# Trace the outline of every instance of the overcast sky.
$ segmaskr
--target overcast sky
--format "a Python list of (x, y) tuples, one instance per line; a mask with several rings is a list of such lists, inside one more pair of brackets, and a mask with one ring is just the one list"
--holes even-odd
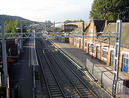
[(49, 20), (58, 22), (60, 21), (64, 21), (68, 19), (74, 20), (81, 19), (86, 20), (84, 21), (89, 21), (89, 12), (90, 12), (93, 1), (94, 0), (1, 0), (0, 5), (0, 14), (4, 14), (17, 16), (21, 16), (21, 17), (36, 21), (41, 21)]

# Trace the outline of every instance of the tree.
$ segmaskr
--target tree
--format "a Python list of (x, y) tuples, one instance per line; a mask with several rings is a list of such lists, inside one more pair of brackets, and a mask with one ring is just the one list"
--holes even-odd
[(81, 19), (79, 20), (67, 20), (63, 22), (65, 23), (76, 22), (83, 22), (83, 20)]
[(129, 0), (94, 0), (93, 5), (92, 3), (92, 8), (90, 12), (90, 18), (96, 19), (111, 20), (117, 20), (118, 18), (123, 20), (124, 21), (129, 21)]
[(7, 32), (5, 33), (15, 33), (16, 32), (16, 28), (20, 26), (19, 21), (18, 20), (12, 21), (14, 20), (6, 20), (5, 23), (6, 27), (5, 31)]

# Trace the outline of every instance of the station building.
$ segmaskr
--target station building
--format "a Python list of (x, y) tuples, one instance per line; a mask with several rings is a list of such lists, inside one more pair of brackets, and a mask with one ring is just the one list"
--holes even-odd
[[(114, 68), (115, 54), (115, 44), (116, 38), (111, 38), (114, 36), (116, 36), (117, 35), (112, 33), (114, 32), (116, 32), (116, 22), (111, 21), (97, 20), (91, 20), (89, 26), (87, 28), (87, 32), (85, 32), (84, 37), (80, 36), (72, 37), (69, 38), (69, 43), (74, 45), (76, 47), (82, 49), (87, 53), (96, 58), (106, 63), (105, 64), (105, 65), (110, 66)], [(120, 59), (120, 66), (119, 71), (124, 72), (122, 73), (129, 77), (129, 39), (128, 41), (129, 35), (129, 23), (125, 22), (123, 22), (122, 25), (121, 49)], [(107, 32), (111, 32), (111, 33), (107, 33)], [(107, 34), (103, 33), (106, 32)], [(97, 33), (100, 32), (102, 33)]]
[(82, 30), (84, 24), (84, 28), (86, 28), (89, 24), (89, 22), (71, 22), (69, 23), (65, 23), (62, 28), (64, 32), (83, 32), (83, 28)]

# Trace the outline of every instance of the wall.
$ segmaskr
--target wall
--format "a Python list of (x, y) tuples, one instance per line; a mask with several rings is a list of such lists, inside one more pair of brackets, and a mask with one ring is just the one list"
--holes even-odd
[[(111, 50), (114, 50), (114, 59), (115, 57), (115, 46), (114, 45), (110, 45), (102, 42), (96, 41), (94, 43), (92, 41), (88, 40), (87, 41), (87, 48), (82, 49), (87, 53), (88, 53), (88, 43), (91, 43), (89, 44), (93, 43), (94, 44), (94, 54), (90, 53), (89, 54), (95, 57), (96, 57), (96, 47), (99, 46), (99, 58), (97, 59), (99, 59), (107, 64), (107, 66), (110, 66), (110, 62), (111, 64), (110, 60), (110, 56)], [(120, 65), (118, 66), (120, 66), (119, 71), (121, 71), (122, 67), (122, 53), (127, 53), (129, 56), (129, 49), (121, 47), (120, 61)], [(70, 44), (72, 44), (73, 40), (76, 39), (75, 43), (74, 41), (74, 46), (78, 48), (79, 48), (79, 43), (77, 43), (77, 40), (81, 39), (81, 50), (82, 48), (82, 38), (69, 38)], [(105, 47), (105, 45), (108, 49), (107, 50), (107, 60), (103, 59), (102, 54), (103, 56), (103, 47)], [(126, 74), (129, 78), (129, 70), (128, 68), (128, 73), (125, 73), (125, 76)], [(84, 40), (84, 48), (85, 46), (85, 38)], [(115, 67), (113, 66), (112, 66), (113, 68)], [(115, 62), (115, 59), (114, 60)]]

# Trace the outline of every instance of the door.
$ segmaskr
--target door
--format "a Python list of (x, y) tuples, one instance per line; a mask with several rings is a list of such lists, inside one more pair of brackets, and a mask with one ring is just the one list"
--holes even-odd
[(91, 44), (91, 51), (93, 55), (94, 53), (94, 44)]
[(96, 58), (99, 58), (99, 46), (97, 46), (96, 49)]
[(122, 67), (123, 72), (126, 72), (127, 74), (128, 70), (128, 64), (129, 58), (125, 57), (124, 56), (122, 61), (124, 62), (122, 62), (123, 68)]
[(79, 39), (79, 48), (81, 48), (81, 39)]
[(88, 52), (90, 55), (90, 44), (88, 44)]
[(111, 50), (110, 55), (110, 66), (113, 66), (114, 64), (114, 52), (115, 51)]

